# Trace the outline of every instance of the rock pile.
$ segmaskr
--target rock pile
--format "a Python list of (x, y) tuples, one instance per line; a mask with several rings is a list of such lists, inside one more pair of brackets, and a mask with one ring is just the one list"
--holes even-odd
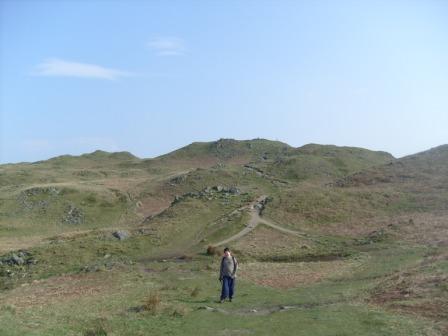
[(233, 195), (237, 195), (241, 194), (241, 190), (234, 186), (230, 187), (226, 187), (221, 185), (217, 185), (215, 186), (208, 186), (201, 191), (197, 192), (189, 192), (182, 195), (176, 195), (174, 199), (171, 204), (171, 206), (189, 197), (194, 198), (205, 198), (209, 201), (219, 194), (225, 197), (229, 197)]
[(19, 250), (19, 251), (8, 254), (0, 258), (0, 266), (6, 264), (4, 265), (15, 266), (13, 265), (19, 266), (31, 264), (36, 264), (37, 262), (28, 251), (23, 250)]
[(83, 211), (72, 204), (70, 204), (66, 209), (62, 222), (66, 224), (82, 224), (84, 221), (85, 217)]
[(26, 210), (40, 209), (44, 209), (48, 207), (49, 203), (49, 199), (35, 199), (36, 196), (43, 195), (49, 197), (54, 197), (60, 194), (61, 190), (55, 187), (32, 187), (34, 188), (27, 189), (21, 192), (17, 198), (17, 200), (21, 207)]

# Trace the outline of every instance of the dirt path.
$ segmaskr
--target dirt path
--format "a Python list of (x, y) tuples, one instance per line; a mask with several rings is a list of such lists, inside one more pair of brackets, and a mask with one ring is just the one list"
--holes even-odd
[(242, 237), (253, 230), (261, 223), (272, 228), (280, 231), (284, 233), (304, 237), (308, 235), (300, 232), (287, 229), (273, 223), (265, 219), (260, 217), (261, 207), (258, 207), (266, 200), (267, 196), (264, 195), (259, 197), (256, 201), (249, 206), (250, 212), (250, 218), (248, 223), (245, 228), (236, 234), (222, 241), (212, 244), (214, 246), (218, 246), (226, 244)]
[(308, 235), (305, 233), (303, 233), (285, 228), (271, 222), (263, 218), (259, 217), (259, 222), (265, 224), (265, 225), (282, 232), (288, 234), (290, 234), (302, 237), (306, 237)]
[(264, 306), (248, 308), (243, 308), (228, 310), (224, 309), (220, 307), (206, 306), (202, 306), (197, 309), (202, 310), (210, 312), (216, 312), (228, 315), (249, 316), (254, 315), (263, 316), (272, 314), (278, 312), (286, 311), (294, 309), (310, 309), (322, 306), (328, 306), (351, 302), (354, 300), (342, 299), (338, 300), (323, 302), (317, 302), (283, 305), (276, 305)]

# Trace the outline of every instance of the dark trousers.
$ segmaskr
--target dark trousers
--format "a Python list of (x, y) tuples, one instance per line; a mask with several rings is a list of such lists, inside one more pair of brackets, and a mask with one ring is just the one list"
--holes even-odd
[(234, 292), (235, 279), (232, 278), (228, 276), (224, 276), (222, 280), (222, 287), (221, 296), (221, 300), (223, 300), (228, 297), (231, 299), (233, 298)]

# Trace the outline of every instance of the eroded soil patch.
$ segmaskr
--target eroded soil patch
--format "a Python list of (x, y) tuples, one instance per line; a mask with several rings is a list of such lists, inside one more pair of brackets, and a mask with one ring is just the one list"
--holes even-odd
[(292, 288), (316, 283), (327, 279), (334, 278), (350, 273), (353, 269), (362, 263), (358, 260), (335, 260), (333, 261), (301, 262), (288, 263), (260, 262), (253, 262), (242, 265), (240, 274), (241, 278), (254, 282), (259, 285), (283, 289)]

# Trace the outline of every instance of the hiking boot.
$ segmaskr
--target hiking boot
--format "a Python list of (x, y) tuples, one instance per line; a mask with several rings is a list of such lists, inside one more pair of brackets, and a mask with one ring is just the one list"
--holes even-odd
[(222, 299), (218, 302), (220, 303), (224, 303), (225, 301), (225, 299)]
[(232, 298), (229, 298), (229, 302), (232, 302)]

